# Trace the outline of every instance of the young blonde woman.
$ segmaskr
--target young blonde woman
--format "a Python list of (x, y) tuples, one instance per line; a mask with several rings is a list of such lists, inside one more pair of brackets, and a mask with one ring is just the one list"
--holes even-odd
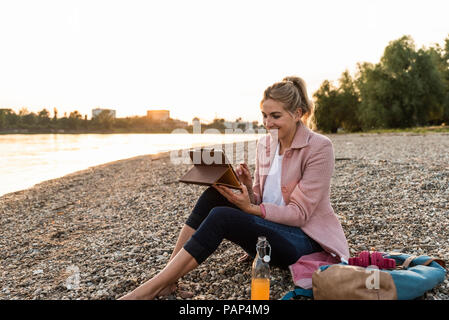
[(242, 192), (236, 193), (223, 186), (214, 186), (206, 189), (200, 197), (180, 233), (171, 257), (166, 267), (151, 279), (120, 299), (150, 299), (171, 293), (176, 289), (177, 280), (199, 265), (218, 248), (223, 239), (228, 239), (243, 248), (249, 256), (254, 257), (258, 236), (265, 236), (271, 245), (271, 264), (283, 268), (291, 267), (303, 257), (321, 252), (332, 255), (338, 259), (347, 259), (349, 255), (348, 245), (340, 223), (330, 204), (330, 182), (334, 167), (333, 145), (328, 138), (312, 131), (305, 125), (313, 113), (313, 105), (308, 98), (304, 81), (298, 77), (286, 77), (280, 82), (275, 83), (265, 90), (260, 106), (264, 125), (270, 134), (258, 140), (254, 179), (254, 183), (246, 164), (239, 165), (236, 171), (242, 184)]

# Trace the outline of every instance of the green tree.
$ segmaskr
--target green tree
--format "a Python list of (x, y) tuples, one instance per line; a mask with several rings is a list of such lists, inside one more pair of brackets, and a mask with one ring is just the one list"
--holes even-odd
[(33, 129), (36, 127), (37, 123), (37, 116), (34, 112), (29, 112), (27, 108), (24, 107), (19, 110), (19, 127), (23, 129)]
[(340, 120), (338, 117), (338, 104), (339, 106), (338, 90), (327, 80), (325, 80), (320, 87), (314, 94), (316, 110), (315, 108), (315, 120), (317, 128), (323, 132), (327, 132), (336, 133), (339, 125)]
[(433, 55), (436, 61), (442, 76), (444, 84), (445, 89), (445, 94), (443, 106), (443, 112), (442, 121), (449, 125), (449, 35), (445, 40), (444, 48), (439, 48), (438, 55)]
[(111, 129), (114, 123), (114, 119), (112, 115), (107, 111), (103, 110), (100, 114), (92, 119), (92, 124), (93, 124), (95, 128), (108, 130)]
[(443, 73), (441, 72), (439, 64), (436, 60), (432, 50), (419, 49), (417, 52), (415, 61), (411, 70), (410, 75), (414, 83), (414, 90), (411, 94), (414, 102), (410, 103), (413, 109), (413, 114), (415, 118), (412, 119), (414, 125), (420, 125), (437, 124), (442, 123), (444, 111), (444, 100), (446, 91), (444, 77)]
[(383, 127), (387, 128), (406, 127), (428, 124), (438, 119), (443, 113), (442, 105), (444, 97), (444, 88), (440, 74), (432, 59), (432, 55), (423, 49), (416, 51), (414, 42), (410, 36), (405, 36), (397, 40), (390, 42), (386, 48), (380, 62), (375, 65), (366, 63), (358, 65), (357, 86), (360, 92), (361, 101), (359, 111), (362, 128), (367, 129)]
[(7, 115), (7, 113), (11, 111), (11, 109), (0, 109), (0, 130), (4, 130), (8, 128)]
[(2, 123), (2, 129), (10, 129), (17, 128), (19, 123), (20, 118), (19, 117), (12, 109), (1, 109), (0, 112), (0, 117), (4, 120), (0, 120)]
[(57, 122), (57, 118), (58, 112), (57, 108), (54, 108), (54, 115), (52, 120), (53, 122)]
[(404, 36), (397, 40), (390, 42), (386, 48), (380, 62), (380, 69), (383, 74), (382, 81), (381, 92), (378, 93), (387, 99), (382, 99), (383, 106), (381, 107), (386, 109), (384, 115), (387, 127), (412, 127), (416, 120), (416, 103), (413, 91), (417, 84), (411, 74), (412, 67), (416, 57), (415, 45), (413, 40), (408, 36)]
[(38, 123), (40, 128), (49, 128), (51, 120), (49, 111), (44, 108), (38, 114)]
[(68, 119), (67, 124), (69, 129), (73, 130), (77, 130), (82, 127), (82, 125), (83, 119), (82, 121), (82, 116), (79, 112), (75, 110), (76, 111), (71, 112)]
[(360, 102), (358, 90), (355, 83), (348, 70), (344, 71), (338, 82), (340, 86), (336, 87), (326, 80), (314, 95), (316, 108), (315, 115), (315, 121), (317, 128), (325, 132), (337, 132), (338, 128), (342, 128), (346, 131), (351, 132), (356, 131), (361, 129), (358, 112)]
[(224, 124), (225, 120), (223, 119), (216, 118), (212, 120), (214, 121), (213, 122), (207, 125), (206, 128), (212, 128), (220, 130), (222, 130), (226, 129), (225, 125)]
[(351, 76), (347, 69), (342, 75), (339, 80), (338, 97), (338, 114), (337, 118), (339, 121), (338, 125), (346, 131), (351, 132), (357, 131), (361, 129), (358, 112), (360, 103), (360, 99), (357, 87), (355, 81)]
[(370, 63), (361, 63), (357, 64), (357, 70), (358, 68), (356, 79), (357, 87), (360, 94), (361, 102), (359, 106), (358, 115), (363, 130), (367, 130), (377, 128), (387, 127), (388, 125), (386, 121), (387, 113), (384, 105), (388, 103), (388, 97), (383, 96), (386, 75), (382, 71), (379, 65), (374, 65)]

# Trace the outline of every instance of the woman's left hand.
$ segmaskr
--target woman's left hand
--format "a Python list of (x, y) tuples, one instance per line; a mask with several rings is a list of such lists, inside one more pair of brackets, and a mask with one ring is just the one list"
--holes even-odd
[(235, 193), (229, 188), (224, 186), (218, 185), (213, 185), (214, 188), (227, 199), (227, 200), (235, 205), (243, 211), (248, 212), (249, 214), (249, 210), (251, 206), (251, 203), (247, 188), (244, 184), (240, 184), (242, 188), (240, 193)]

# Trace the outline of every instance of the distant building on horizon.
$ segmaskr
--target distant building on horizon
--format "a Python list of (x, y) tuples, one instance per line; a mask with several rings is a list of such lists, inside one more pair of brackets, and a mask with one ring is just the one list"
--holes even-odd
[(147, 113), (147, 117), (155, 121), (165, 121), (169, 119), (170, 118), (170, 114), (169, 110), (148, 110)]
[(116, 116), (116, 110), (111, 109), (95, 108), (96, 109), (92, 109), (92, 118), (94, 118), (101, 114), (103, 111), (107, 111), (115, 120)]
[(228, 129), (234, 129), (232, 130), (240, 129), (244, 131), (249, 130), (255, 130), (253, 122), (249, 122), (245, 121), (246, 122), (238, 121), (226, 121), (222, 124)]

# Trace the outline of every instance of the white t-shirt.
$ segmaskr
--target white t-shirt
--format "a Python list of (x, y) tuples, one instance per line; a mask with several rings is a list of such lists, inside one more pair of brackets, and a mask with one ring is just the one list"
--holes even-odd
[(271, 203), (282, 206), (286, 205), (285, 204), (282, 194), (281, 189), (281, 185), (282, 163), (283, 155), (279, 155), (279, 142), (275, 152), (275, 156), (270, 168), (269, 173), (267, 177), (265, 182), (262, 202)]

